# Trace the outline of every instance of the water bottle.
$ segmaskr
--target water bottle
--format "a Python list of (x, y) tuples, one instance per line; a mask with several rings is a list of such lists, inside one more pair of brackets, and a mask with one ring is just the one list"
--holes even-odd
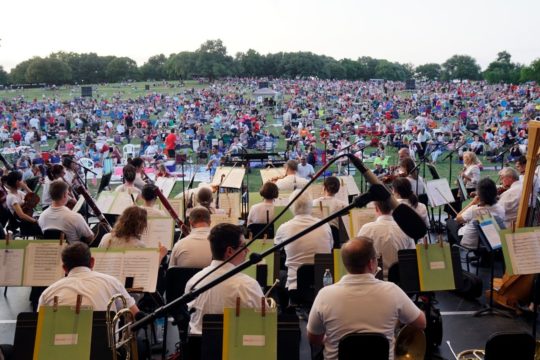
[(332, 275), (330, 271), (330, 269), (326, 269), (323, 276), (323, 286), (325, 287), (329, 285), (333, 284), (333, 279)]
[(164, 328), (166, 325), (165, 319), (164, 317), (160, 317), (155, 320), (156, 334), (157, 341), (160, 343), (163, 341), (164, 329)]

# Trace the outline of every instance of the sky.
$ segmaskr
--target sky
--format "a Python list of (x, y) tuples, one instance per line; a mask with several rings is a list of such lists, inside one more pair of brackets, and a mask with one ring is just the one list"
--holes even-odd
[(230, 56), (253, 49), (262, 54), (280, 52), (309, 51), (339, 59), (367, 56), (416, 65), (433, 62), (441, 63), (456, 53), (474, 56), (484, 70), (502, 49), (510, 52), (513, 61), (527, 65), (540, 56), (540, 28), (538, 21), (540, 0), (455, 0), (451, 1), (429, 0), (268, 0), (264, 1), (250, 0), (145, 1), (135, 0), (8, 0), (2, 2), (2, 16), (0, 22), (0, 65), (9, 70), (20, 62), (34, 56), (46, 57), (53, 52), (61, 51), (82, 53), (94, 52), (100, 55), (128, 56), (141, 65), (151, 56), (196, 50), (206, 40), (221, 38)]

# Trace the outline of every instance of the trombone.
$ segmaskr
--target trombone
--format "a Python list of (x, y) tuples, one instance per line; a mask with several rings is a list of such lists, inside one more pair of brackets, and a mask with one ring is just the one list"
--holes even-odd
[[(135, 320), (135, 317), (127, 306), (126, 299), (120, 294), (115, 294), (109, 301), (107, 307), (106, 318), (108, 341), (108, 345), (112, 352), (113, 360), (118, 360), (119, 356), (118, 351), (123, 348), (125, 353), (125, 360), (138, 360), (137, 343), (136, 333), (132, 332), (130, 327)], [(111, 319), (111, 310), (113, 305), (118, 300), (122, 302), (122, 308)]]

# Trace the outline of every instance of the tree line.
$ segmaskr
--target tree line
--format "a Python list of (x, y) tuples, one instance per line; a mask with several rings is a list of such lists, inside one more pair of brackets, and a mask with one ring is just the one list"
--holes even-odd
[(441, 64), (430, 63), (417, 66), (364, 56), (357, 59), (338, 59), (309, 52), (285, 52), (263, 55), (252, 49), (229, 56), (222, 40), (207, 40), (195, 51), (184, 51), (166, 56), (161, 54), (150, 57), (140, 68), (135, 61), (129, 57), (101, 56), (94, 53), (55, 52), (44, 58), (36, 57), (21, 62), (8, 73), (0, 66), (0, 85), (35, 83), (44, 83), (52, 85), (110, 83), (123, 81), (170, 80), (201, 78), (212, 80), (230, 76), (239, 77), (272, 77), (279, 78), (316, 77), (323, 79), (358, 80), (381, 79), (403, 81), (411, 78), (433, 80), (485, 80), (490, 83), (517, 83), (531, 81), (540, 82), (540, 57), (527, 66), (512, 62), (510, 53), (503, 51), (498, 53), (497, 57), (483, 72), (473, 57), (466, 55), (454, 55)]

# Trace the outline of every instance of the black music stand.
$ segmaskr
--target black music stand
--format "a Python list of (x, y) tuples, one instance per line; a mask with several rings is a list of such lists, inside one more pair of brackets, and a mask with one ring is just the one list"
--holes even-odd
[(427, 166), (430, 173), (433, 179), (440, 179), (440, 176), (436, 168), (433, 164), (429, 163), (427, 163)]
[(501, 309), (494, 308), (493, 305), (494, 278), (495, 256), (495, 252), (498, 250), (501, 251), (501, 248), (494, 249), (488, 239), (479, 223), (475, 221), (475, 226), (478, 233), (479, 241), (483, 246), (489, 255), (490, 259), (490, 293), (489, 300), (488, 304), (484, 306), (481, 310), (476, 311), (473, 316), (477, 317), (485, 315), (498, 315), (510, 318), (513, 318), (508, 312)]
[(97, 194), (99, 194), (107, 188), (109, 188), (110, 183), (112, 176), (112, 172), (104, 175), (103, 174), (101, 180), (99, 185)]
[[(35, 343), (38, 313), (22, 312), (17, 317), (14, 342), (14, 354), (13, 358), (19, 360), (33, 360), (34, 347)], [(108, 346), (108, 338), (106, 320), (106, 311), (95, 311), (93, 314), (91, 348), (91, 359), (112, 360), (114, 356)]]
[[(433, 304), (435, 296), (435, 292), (422, 292), (420, 289), (418, 262), (416, 249), (398, 250), (399, 284), (400, 288), (410, 296), (412, 295), (421, 296), (427, 299), (426, 306), (429, 310)], [(451, 252), (452, 263), (454, 275), (455, 288), (461, 288), (463, 285), (463, 281), (459, 250), (459, 249), (452, 247)], [(427, 356), (428, 355), (433, 355), (431, 345), (434, 341), (430, 341), (432, 335), (426, 332), (426, 340), (427, 346), (426, 351), (426, 358), (432, 358)], [(430, 311), (425, 311), (426, 321), (429, 325), (432, 321)]]

